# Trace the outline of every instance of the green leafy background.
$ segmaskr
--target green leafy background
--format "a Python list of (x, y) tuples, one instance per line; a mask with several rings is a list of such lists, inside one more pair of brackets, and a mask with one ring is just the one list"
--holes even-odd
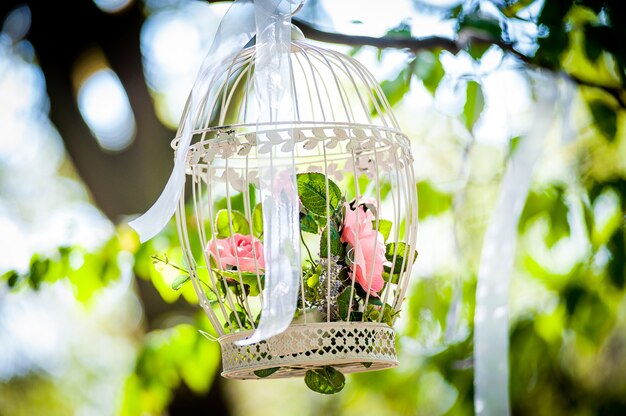
[[(299, 380), (227, 381), (221, 378), (219, 348), (190, 284), (173, 290), (180, 282), (180, 272), (166, 265), (153, 264), (153, 254), (165, 255), (174, 265), (183, 261), (173, 223), (149, 243), (140, 245), (136, 235), (120, 220), (98, 244), (78, 244), (31, 250), (28, 265), (1, 270), (0, 313), (21, 301), (29, 312), (54, 292), (64, 293), (63, 303), (78, 320), (67, 320), (46, 332), (24, 331), (36, 334), (29, 344), (42, 346), (56, 335), (66, 340), (37, 364), (13, 365), (15, 372), (0, 371), (0, 415), (66, 415), (87, 408), (95, 414), (151, 415), (202, 413), (245, 415), (309, 414), (382, 415), (470, 415), (474, 413), (472, 343), (476, 277), (483, 235), (494, 206), (503, 169), (530, 126), (524, 115), (534, 105), (519, 103), (519, 126), (510, 130), (505, 144), (479, 140), (489, 109), (501, 105), (493, 100), (479, 71), (463, 74), (446, 71), (451, 54), (479, 66), (493, 53), (503, 52), (516, 61), (513, 67), (521, 83), (528, 82), (527, 71), (545, 68), (571, 81), (575, 90), (569, 102), (558, 107), (565, 122), (546, 133), (545, 148), (518, 226), (518, 242), (510, 301), (510, 392), (513, 414), (554, 415), (626, 414), (626, 143), (625, 122), (626, 14), (621, 0), (493, 0), (481, 9), (476, 2), (454, 2), (448, 7), (410, 1), (411, 5), (452, 23), (455, 41), (410, 51), (355, 47), (351, 52), (356, 58), (374, 52), (382, 68), (401, 53), (403, 65), (387, 71), (380, 84), (413, 142), (418, 177), (420, 233), (416, 271), (397, 327), (400, 368), (348, 376), (342, 392), (331, 397), (313, 393)], [(54, 170), (55, 180), (81, 190), (73, 198), (94, 205), (67, 157)], [(233, 229), (262, 235), (260, 206), (255, 207), (252, 224), (233, 218)], [(400, 39), (415, 38), (411, 22), (400, 22), (384, 36)], [(313, 195), (326, 187), (317, 178), (297, 183)], [(230, 235), (226, 211), (217, 212), (218, 233)], [(531, 24), (529, 46), (515, 36), (514, 28)], [(0, 177), (5, 184), (17, 177), (6, 169), (10, 161), (0, 158)], [(0, 354), (8, 354), (18, 338), (1, 339)], [(9, 186), (0, 195), (1, 202), (20, 197)], [(64, 327), (83, 334), (69, 344)], [(313, 203), (306, 209), (325, 217), (325, 208)], [(321, 391), (325, 389), (312, 374), (307, 381)], [(226, 199), (215, 200), (215, 209), (226, 209)], [(242, 197), (233, 197), (230, 205), (243, 207)], [(119, 300), (105, 303), (118, 286)], [(314, 221), (307, 221), (307, 232), (318, 232)], [(455, 102), (442, 100), (452, 87)], [(41, 180), (23, 177), (21, 186)], [(99, 407), (98, 397), (105, 397), (108, 408)], [(37, 204), (41, 195), (30, 195), (29, 202)], [(340, 189), (330, 190), (339, 203)], [(311, 1), (313, 9), (324, 10), (317, 2)], [(5, 323), (0, 335), (10, 333)], [(375, 3), (382, 9), (393, 6)]]

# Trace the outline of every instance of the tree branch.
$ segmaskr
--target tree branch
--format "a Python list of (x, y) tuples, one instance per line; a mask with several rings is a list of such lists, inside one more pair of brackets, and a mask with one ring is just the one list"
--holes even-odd
[[(343, 44), (356, 47), (365, 45), (383, 49), (404, 49), (415, 53), (425, 50), (441, 49), (455, 54), (462, 50), (470, 44), (495, 45), (514, 56), (527, 65), (552, 71), (556, 71), (556, 69), (542, 64), (514, 49), (512, 44), (485, 36), (480, 32), (467, 30), (461, 32), (456, 40), (444, 37), (434, 36), (421, 38), (388, 36), (382, 37), (356, 36), (324, 31), (317, 28), (304, 21), (294, 18), (293, 22), (303, 33), (307, 38), (328, 43)], [(580, 86), (595, 88), (601, 89), (614, 97), (620, 106), (626, 109), (626, 99), (623, 98), (623, 89), (596, 84), (573, 75), (563, 72), (568, 78)]]
[(323, 31), (314, 27), (308, 23), (294, 18), (293, 22), (303, 33), (307, 38), (328, 43), (343, 44), (356, 47), (361, 46), (373, 46), (378, 48), (405, 49), (415, 52), (424, 50), (441, 49), (456, 53), (460, 50), (454, 40), (448, 38), (435, 36), (417, 39), (404, 37), (393, 37), (389, 36), (385, 37), (356, 36)]

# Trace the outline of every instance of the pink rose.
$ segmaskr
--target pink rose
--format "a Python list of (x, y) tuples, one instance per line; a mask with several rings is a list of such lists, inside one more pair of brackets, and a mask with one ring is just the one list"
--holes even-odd
[(264, 262), (263, 245), (261, 241), (251, 235), (234, 234), (233, 236), (222, 239), (214, 239), (210, 241), (207, 246), (207, 252), (216, 260), (220, 263), (222, 268), (225, 269), (229, 266), (238, 267), (238, 271), (256, 273), (256, 268), (255, 261), (259, 269), (264, 269)]
[[(377, 297), (385, 282), (382, 276), (384, 263), (386, 263), (384, 238), (381, 233), (374, 229), (372, 222), (376, 219), (370, 210), (365, 211), (362, 205), (358, 205), (356, 210), (352, 210), (349, 204), (346, 204), (346, 212), (341, 239), (342, 242), (350, 244), (353, 248), (354, 252), (352, 268), (352, 277), (363, 289), (367, 291), (369, 286), (371, 295)], [(375, 204), (371, 201), (364, 201), (369, 204)], [(358, 245), (357, 242), (357, 229), (358, 231)], [(371, 287), (370, 284), (370, 274), (371, 276)]]

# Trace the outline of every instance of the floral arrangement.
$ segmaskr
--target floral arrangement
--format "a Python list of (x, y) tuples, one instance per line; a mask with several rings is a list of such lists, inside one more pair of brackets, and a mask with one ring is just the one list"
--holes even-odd
[[(406, 269), (409, 259), (404, 259), (405, 253), (409, 253), (409, 247), (403, 242), (386, 242), (392, 228), (391, 221), (379, 218), (377, 202), (370, 198), (347, 201), (337, 184), (321, 173), (297, 174), (298, 195), (300, 200), (300, 229), (303, 251), (307, 257), (302, 266), (302, 291), (294, 322), (306, 311), (308, 322), (338, 321), (357, 321), (382, 322), (391, 326), (394, 318), (399, 312), (380, 298), (387, 285), (396, 283), (402, 270)], [(229, 290), (235, 300), (235, 308), (224, 325), (233, 329), (253, 329), (245, 298), (258, 295), (263, 288), (264, 272), (262, 206), (258, 203), (251, 213), (251, 222), (239, 211), (218, 210), (213, 225), (214, 237), (207, 242), (205, 249), (213, 274), (219, 278), (217, 288), (202, 282), (208, 289), (209, 300), (217, 300), (216, 289), (223, 296)], [(308, 386), (321, 393), (333, 393), (342, 389), (335, 384), (344, 376), (332, 367), (313, 371), (304, 378)], [(187, 274), (173, 281), (172, 287), (177, 290), (190, 278)], [(276, 369), (259, 371), (258, 377), (270, 376)]]

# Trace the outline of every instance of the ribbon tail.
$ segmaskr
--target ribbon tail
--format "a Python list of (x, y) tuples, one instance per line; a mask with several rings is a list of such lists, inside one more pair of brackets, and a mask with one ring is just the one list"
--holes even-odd
[(185, 177), (184, 158), (181, 163), (177, 160), (174, 166), (173, 170), (163, 191), (157, 200), (148, 211), (138, 218), (128, 223), (139, 235), (141, 244), (148, 241), (160, 232), (167, 224), (174, 213), (182, 192), (185, 182)]
[(509, 394), (509, 372), (508, 365), (509, 327), (508, 304), (510, 287), (515, 255), (518, 222), (524, 206), (532, 181), (534, 168), (542, 152), (543, 141), (552, 123), (556, 100), (556, 79), (541, 72), (534, 89), (537, 98), (535, 106), (533, 127), (510, 159), (501, 186), (496, 207), (485, 236), (481, 256), (476, 294), (476, 307), (474, 321), (475, 411), (478, 416), (510, 415)]
[[(291, 66), (290, 62), (291, 40), (291, 13), (279, 10), (280, 0), (255, 0), (255, 7), (257, 30), (257, 49), (254, 84), (259, 106), (259, 115), (257, 127), (257, 146), (271, 147), (270, 151), (257, 154), (263, 213), (264, 235), (265, 285), (262, 310), (259, 325), (251, 337), (237, 342), (238, 345), (247, 345), (265, 340), (282, 332), (290, 325), (297, 307), (298, 290), (301, 277), (299, 210), (299, 202), (296, 183), (294, 150), (282, 151), (281, 147), (272, 145), (267, 135), (267, 130), (261, 131), (260, 122), (264, 125), (263, 129), (272, 130), (272, 122), (293, 120), (293, 107), (291, 91)], [(290, 130), (288, 140), (294, 140)]]

